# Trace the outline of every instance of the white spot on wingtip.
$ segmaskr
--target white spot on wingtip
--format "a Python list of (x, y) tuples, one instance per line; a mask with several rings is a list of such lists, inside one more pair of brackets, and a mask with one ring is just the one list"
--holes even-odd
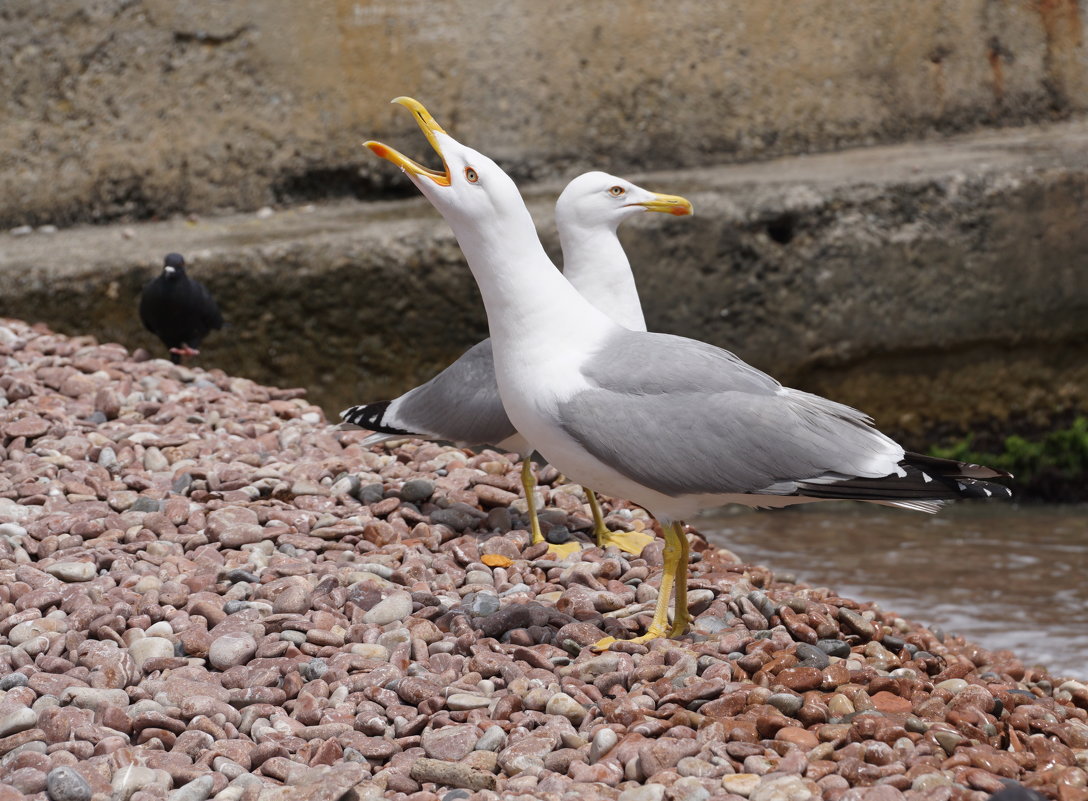
[(901, 478), (906, 477), (907, 473), (905, 469), (901, 466), (897, 466), (895, 472), (897, 477)]
[(992, 495), (992, 493), (989, 489), (983, 488), (983, 490), (987, 497), (993, 496)]
[(960, 491), (962, 491), (966, 490), (966, 485), (962, 482), (957, 482), (957, 486)]
[(933, 480), (931, 476), (923, 471), (921, 474), (923, 478), (925, 483), (929, 483)]

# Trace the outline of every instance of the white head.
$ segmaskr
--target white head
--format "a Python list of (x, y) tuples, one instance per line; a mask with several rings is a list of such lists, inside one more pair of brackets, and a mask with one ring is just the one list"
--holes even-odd
[(572, 180), (560, 195), (556, 205), (556, 220), (560, 230), (571, 230), (577, 227), (602, 229), (615, 231), (622, 222), (644, 212), (664, 212), (679, 216), (693, 214), (692, 204), (683, 197), (656, 193), (642, 188), (624, 179), (598, 171), (584, 173)]

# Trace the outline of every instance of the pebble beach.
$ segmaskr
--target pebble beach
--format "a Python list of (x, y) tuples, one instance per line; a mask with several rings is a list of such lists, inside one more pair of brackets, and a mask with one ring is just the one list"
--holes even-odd
[[(309, 799), (720, 801), (983, 801), (1012, 779), (1055, 801), (1088, 801), (1088, 687), (880, 609), (741, 560), (691, 531), (690, 601), (694, 622), (685, 637), (594, 652), (588, 646), (605, 635), (629, 637), (646, 630), (656, 600), (663, 557), (659, 540), (638, 556), (593, 548), (584, 492), (547, 467), (538, 470), (543, 524), (552, 540), (584, 539), (588, 548), (567, 561), (551, 560), (544, 545), (530, 546), (515, 456), (406, 440), (364, 449), (365, 432), (336, 430), (302, 390), (270, 388), (214, 370), (180, 366), (85, 337), (65, 337), (12, 319), (0, 322), (0, 800)], [(651, 524), (643, 510), (608, 502), (610, 526), (641, 530)]]

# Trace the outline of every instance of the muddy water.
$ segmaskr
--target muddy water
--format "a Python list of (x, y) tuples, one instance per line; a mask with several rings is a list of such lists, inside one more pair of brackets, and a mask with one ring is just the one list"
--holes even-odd
[(793, 572), (802, 583), (829, 586), (849, 597), (878, 601), (883, 608), (951, 633), (961, 634), (991, 649), (1012, 649), (1027, 665), (1042, 664), (1056, 674), (1088, 679), (1088, 506), (1018, 508), (1006, 505), (958, 505), (933, 516), (865, 506), (820, 504), (805, 508), (776, 511), (717, 512), (693, 522), (715, 543), (729, 548), (744, 560), (764, 564), (779, 572)]

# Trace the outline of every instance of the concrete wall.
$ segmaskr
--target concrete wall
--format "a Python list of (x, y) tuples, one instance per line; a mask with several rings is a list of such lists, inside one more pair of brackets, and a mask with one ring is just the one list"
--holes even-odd
[(719, 163), (1064, 116), (1088, 105), (1088, 63), (1083, 40), (1086, 0), (706, 0), (587, 2), (583, 0), (447, 0), (4, 0), (0, 10), (0, 227), (158, 216), (337, 196), (378, 197), (405, 188), (358, 147), (364, 137), (416, 142), (408, 115), (387, 102), (400, 93), (418, 97), (456, 136), (503, 161), (516, 175), (542, 178), (595, 166), (625, 172)]

